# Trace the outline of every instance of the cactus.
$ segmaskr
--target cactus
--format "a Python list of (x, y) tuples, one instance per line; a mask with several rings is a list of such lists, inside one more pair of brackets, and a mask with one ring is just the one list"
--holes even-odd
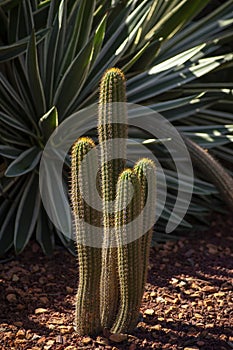
[[(141, 189), (141, 207), (144, 208), (143, 217), (142, 232), (145, 232), (141, 238), (141, 242), (142, 266), (141, 295), (142, 297), (147, 277), (147, 269), (149, 261), (150, 246), (151, 244), (153, 229), (146, 230), (146, 226), (148, 222), (155, 214), (155, 209), (153, 205), (156, 201), (156, 171), (154, 162), (151, 159), (143, 158), (136, 163), (134, 167), (134, 172), (138, 177)], [(148, 180), (151, 184), (150, 186), (154, 189), (148, 194)], [(146, 200), (148, 200), (150, 204), (153, 203), (149, 207), (145, 208)], [(149, 194), (150, 198), (147, 198)]]
[[(118, 306), (118, 284), (116, 264), (116, 248), (110, 248), (111, 242), (111, 230), (114, 226), (114, 212), (111, 213), (111, 203), (115, 200), (117, 179), (119, 175), (125, 167), (127, 127), (127, 115), (125, 107), (125, 79), (123, 73), (118, 69), (114, 68), (107, 71), (102, 78), (100, 88), (98, 131), (101, 157), (101, 180), (102, 186), (103, 208), (104, 240), (102, 252), (101, 296), (100, 302), (101, 310), (101, 323), (104, 328), (110, 328), (113, 321), (116, 315)], [(116, 158), (114, 151), (117, 151), (120, 157)]]
[[(133, 224), (133, 221), (141, 211), (141, 190), (139, 180), (132, 170), (127, 169), (120, 175), (117, 186), (117, 193), (115, 209), (115, 222), (117, 245), (117, 258), (120, 289), (120, 300), (118, 313), (114, 324), (111, 330), (114, 333), (118, 333), (131, 331), (136, 325), (138, 321), (140, 304), (141, 302), (141, 289), (137, 287), (141, 284), (142, 263), (141, 260), (140, 238), (135, 240), (134, 235), (138, 233), (136, 231), (141, 229), (140, 224)], [(126, 205), (124, 204), (129, 202), (132, 186), (135, 194), (128, 205), (124, 209), (120, 209)], [(126, 225), (130, 223), (131, 223), (127, 229)]]
[(79, 283), (76, 298), (76, 313), (75, 320), (76, 330), (79, 335), (92, 334), (99, 333), (101, 328), (100, 321), (98, 316), (99, 312), (99, 289), (101, 269), (101, 249), (92, 247), (86, 245), (86, 230), (84, 221), (92, 223), (92, 217), (96, 217), (96, 211), (93, 216), (93, 209), (85, 203), (81, 194), (88, 190), (89, 184), (87, 185), (85, 180), (89, 177), (92, 170), (88, 162), (86, 165), (81, 167), (81, 163), (88, 152), (93, 149), (96, 154), (94, 154), (93, 161), (97, 161), (97, 154), (94, 142), (88, 138), (81, 138), (75, 142), (72, 148), (71, 163), (71, 200), (74, 217), (74, 221), (77, 238), (77, 250), (79, 269)]
[[(112, 68), (106, 72), (102, 79), (100, 89), (99, 114), (98, 130), (100, 147), (100, 178), (96, 181), (101, 184), (101, 190), (103, 213), (99, 213), (88, 205), (82, 197), (87, 191), (92, 195), (92, 181), (90, 176), (94, 160), (97, 166), (98, 157), (94, 142), (88, 138), (82, 138), (76, 141), (72, 149), (71, 200), (77, 238), (77, 246), (79, 265), (79, 281), (76, 304), (76, 330), (80, 335), (89, 334), (95, 334), (106, 328), (110, 329), (113, 333), (131, 331), (137, 324), (142, 296), (146, 279), (150, 243), (152, 232), (144, 229), (149, 216), (154, 215), (155, 192), (149, 195), (147, 181), (151, 181), (153, 187), (155, 187), (155, 168), (153, 162), (147, 159), (140, 160), (133, 169), (125, 169), (127, 126), (127, 115), (125, 101), (125, 79), (123, 74), (118, 68)], [(85, 222), (95, 225), (99, 226), (102, 221), (103, 233), (103, 244), (101, 249), (86, 245), (86, 230)], [(91, 162), (83, 163), (84, 157), (92, 150), (94, 154)], [(146, 201), (149, 197), (153, 200), (149, 208), (141, 215)], [(116, 248), (112, 246), (113, 237), (117, 244)], [(141, 230), (147, 232), (141, 237)], [(133, 196), (130, 195), (133, 188)]]

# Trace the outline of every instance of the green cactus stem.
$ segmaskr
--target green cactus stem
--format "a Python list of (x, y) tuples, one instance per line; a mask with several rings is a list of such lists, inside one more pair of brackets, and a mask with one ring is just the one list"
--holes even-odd
[[(143, 221), (142, 230), (143, 234), (141, 238), (142, 269), (141, 292), (141, 296), (143, 296), (146, 280), (147, 282), (147, 276), (149, 260), (150, 249), (153, 231), (153, 227), (146, 229), (148, 222), (153, 221), (153, 217), (155, 217), (156, 193), (156, 170), (155, 165), (153, 161), (147, 158), (143, 158), (136, 163), (134, 167), (134, 172), (137, 176), (140, 184), (141, 190), (141, 205), (143, 209)], [(148, 193), (148, 183), (150, 183), (150, 188), (153, 190)], [(149, 202), (149, 206), (145, 207), (147, 199)]]
[(90, 189), (91, 181), (87, 182), (92, 170), (89, 162), (81, 166), (82, 161), (89, 151), (92, 150), (96, 153), (92, 159), (97, 162), (97, 151), (94, 142), (89, 138), (82, 138), (75, 142), (72, 149), (71, 160), (71, 200), (77, 239), (77, 249), (79, 272), (79, 281), (76, 299), (76, 314), (75, 318), (76, 330), (79, 335), (92, 334), (99, 333), (101, 329), (99, 313), (100, 303), (99, 291), (101, 268), (101, 249), (92, 247), (86, 245), (86, 235), (87, 231), (85, 226), (85, 222), (89, 222), (90, 224), (94, 224), (93, 219), (97, 216), (95, 211), (93, 216), (93, 210), (90, 206), (86, 204), (83, 198), (83, 194)]
[[(102, 252), (102, 268), (100, 294), (101, 320), (103, 328), (110, 328), (117, 312), (118, 304), (118, 286), (116, 260), (116, 248), (110, 248), (111, 242), (111, 230), (114, 226), (114, 208), (112, 208), (112, 203), (115, 199), (116, 193), (116, 184), (119, 175), (125, 167), (126, 149), (127, 128), (127, 116), (125, 103), (126, 99), (125, 94), (125, 79), (123, 74), (118, 68), (110, 68), (104, 75), (101, 81), (99, 103), (99, 111), (98, 130), (100, 147), (101, 165), (101, 181), (103, 205), (104, 242)], [(116, 157), (116, 153), (121, 156)]]
[[(115, 212), (115, 225), (117, 241), (117, 258), (120, 289), (120, 304), (116, 320), (111, 330), (114, 333), (130, 332), (134, 329), (138, 321), (141, 301), (141, 287), (143, 257), (141, 255), (141, 238), (135, 239), (142, 228), (138, 219), (136, 223), (133, 222), (141, 211), (141, 193), (142, 189), (140, 186), (139, 180), (132, 170), (126, 169), (119, 177), (117, 188), (117, 192)], [(134, 194), (130, 202), (132, 190), (133, 188)], [(130, 223), (130, 226), (125, 226)]]

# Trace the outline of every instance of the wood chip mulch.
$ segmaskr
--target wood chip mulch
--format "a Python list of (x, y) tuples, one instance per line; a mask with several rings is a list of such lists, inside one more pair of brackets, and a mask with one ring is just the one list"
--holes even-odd
[(77, 282), (77, 271), (75, 258), (61, 248), (57, 249), (52, 257), (45, 257), (36, 243), (32, 242), (23, 254), (10, 261), (0, 261), (0, 349), (54, 350), (99, 349), (119, 350), (124, 349), (130, 350), (145, 349), (222, 350), (233, 349), (233, 281), (233, 220), (229, 216), (216, 218), (209, 231), (198, 235), (193, 239), (185, 239), (174, 243), (169, 242), (164, 245), (151, 249), (151, 256), (148, 279), (141, 309), (142, 316), (137, 328), (132, 335), (121, 335), (113, 341), (103, 335), (93, 338), (88, 336), (78, 337), (73, 328), (74, 310), (74, 300)]

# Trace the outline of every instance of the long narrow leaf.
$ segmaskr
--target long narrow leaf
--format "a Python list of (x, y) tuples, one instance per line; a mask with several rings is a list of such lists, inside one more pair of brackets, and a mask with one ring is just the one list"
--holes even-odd
[(45, 98), (42, 84), (39, 70), (37, 54), (36, 43), (36, 39), (34, 30), (33, 29), (31, 36), (28, 47), (27, 56), (27, 69), (28, 73), (29, 85), (30, 85), (33, 97), (34, 103), (36, 110), (37, 116), (40, 117), (45, 113), (46, 109)]
[(54, 235), (52, 231), (52, 225), (49, 221), (47, 215), (47, 214), (43, 206), (41, 205), (40, 211), (38, 217), (36, 231), (36, 238), (40, 245), (44, 253), (50, 255), (52, 254), (55, 242), (54, 237)]
[(5, 176), (9, 177), (20, 176), (25, 174), (33, 170), (39, 162), (41, 154), (41, 150), (35, 146), (19, 154), (21, 155), (17, 158), (10, 164), (5, 173)]
[(38, 188), (38, 177), (35, 173), (30, 175), (25, 189), (19, 204), (15, 221), (14, 238), (14, 245), (16, 253), (20, 253), (25, 247), (31, 237), (32, 234), (35, 227), (36, 222), (39, 209), (40, 201), (39, 193)]
[(80, 92), (86, 78), (89, 66), (92, 58), (93, 46), (93, 37), (89, 42), (84, 48), (77, 56), (67, 70), (58, 87), (55, 94), (53, 104), (57, 107), (59, 115), (63, 118), (66, 113), (72, 106), (72, 104), (76, 99)]

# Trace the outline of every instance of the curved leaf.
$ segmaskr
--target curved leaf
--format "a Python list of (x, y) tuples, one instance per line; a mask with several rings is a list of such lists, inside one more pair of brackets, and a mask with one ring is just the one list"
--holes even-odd
[(21, 153), (19, 157), (17, 158), (10, 164), (5, 173), (5, 176), (9, 177), (20, 176), (29, 172), (33, 170), (39, 162), (41, 154), (41, 150), (35, 146)]
[(36, 223), (39, 210), (40, 202), (40, 197), (38, 187), (38, 176), (34, 173), (28, 176), (28, 181), (26, 182), (26, 186), (20, 201), (15, 220), (14, 237), (14, 244), (15, 250), (17, 254), (21, 252), (25, 247), (32, 235)]
[(48, 140), (51, 135), (58, 125), (58, 115), (56, 107), (52, 107), (46, 114), (41, 117), (39, 121), (39, 125), (41, 129), (42, 133), (45, 138), (45, 140)]
[(45, 254), (51, 255), (53, 251), (55, 241), (54, 239), (54, 235), (52, 231), (52, 225), (49, 221), (45, 210), (43, 206), (41, 204), (41, 206), (38, 218), (36, 230), (36, 238)]
[(0, 155), (10, 159), (14, 159), (18, 157), (22, 151), (19, 149), (12, 146), (2, 145), (0, 145)]
[(77, 97), (83, 85), (88, 72), (88, 69), (91, 61), (93, 49), (93, 37), (89, 42), (84, 48), (76, 57), (72, 63), (67, 70), (58, 87), (55, 94), (53, 104), (56, 105), (59, 113), (62, 117), (70, 108), (73, 103)]
[[(13, 44), (8, 45), (0, 46), (0, 62), (8, 61), (9, 60), (13, 59), (21, 54), (23, 54), (27, 49), (28, 43), (30, 38), (28, 37), (23, 39), (22, 39)], [(36, 33), (36, 38), (39, 43), (44, 37), (48, 31), (47, 29), (42, 29)]]
[(33, 29), (31, 36), (28, 46), (26, 61), (27, 63), (27, 68), (29, 83), (31, 89), (35, 107), (36, 109), (36, 113), (38, 117), (42, 116), (45, 112), (46, 108), (45, 102), (45, 98), (42, 84), (39, 70), (37, 54), (36, 43), (35, 31)]
[[(22, 186), (22, 181), (20, 181), (20, 183), (13, 188), (9, 195), (10, 197), (9, 199), (6, 199), (0, 207), (0, 255), (4, 254), (4, 253), (12, 247), (14, 238), (14, 228), (17, 211), (18, 204), (23, 193), (25, 186)], [(16, 191), (17, 191), (18, 195), (14, 198)], [(15, 200), (12, 203), (11, 197)]]

